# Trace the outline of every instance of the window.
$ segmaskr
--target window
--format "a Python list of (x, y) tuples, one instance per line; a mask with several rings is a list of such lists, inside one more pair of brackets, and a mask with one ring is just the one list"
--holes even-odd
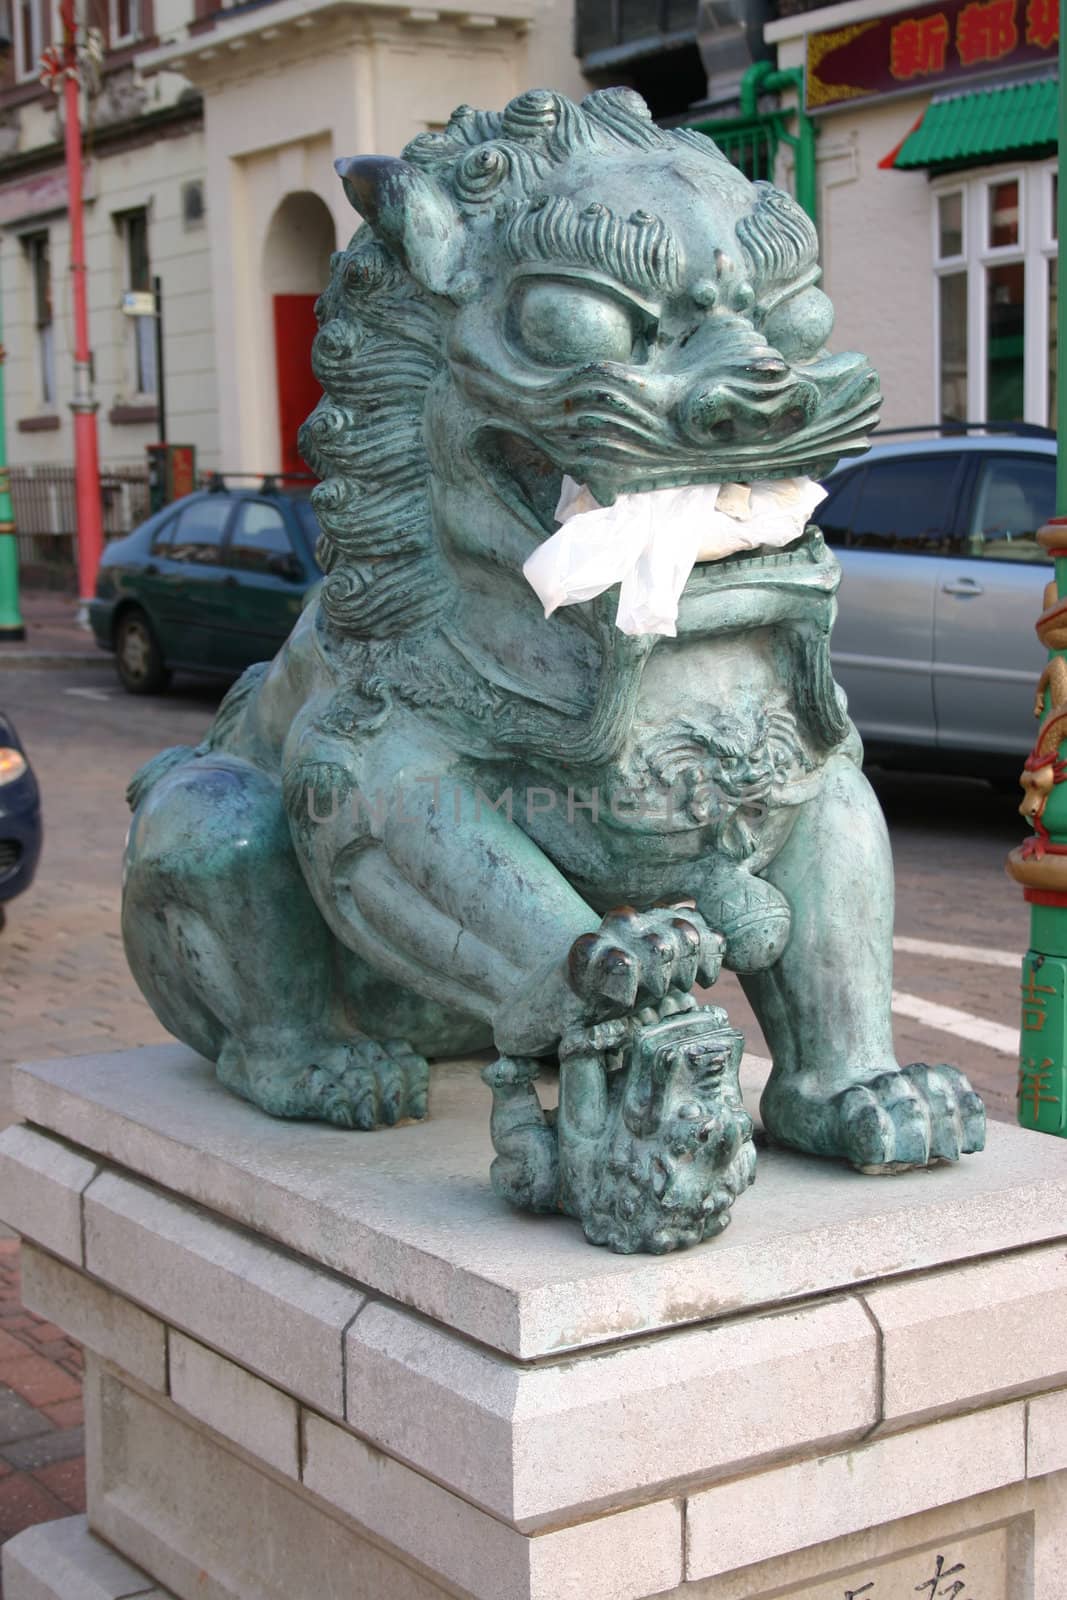
[(151, 555), (172, 555), (171, 543), (179, 518), (172, 516), (163, 522), (156, 530), (152, 538)]
[(813, 517), (828, 543), (832, 545), (845, 543), (851, 527), (865, 468), (860, 467), (838, 477), (832, 477), (828, 482), (828, 497), (816, 510)]
[(245, 502), (238, 510), (235, 531), (229, 549), (229, 561), (234, 566), (290, 580), (304, 575), (294, 554), (283, 516), (277, 507), (260, 502)]
[(938, 414), (941, 420), (1025, 421), (1044, 425), (1055, 417), (1056, 177), (1053, 165), (1042, 161), (1017, 170), (990, 171), (965, 180), (947, 179), (934, 196), (934, 252)]
[(308, 548), (318, 567), (317, 549), (319, 540), (322, 536), (322, 530), (310, 500), (297, 495), (291, 502), (297, 514), (297, 518), (307, 543)]
[(12, 0), (12, 19), (15, 75), (18, 80), (37, 79), (40, 59), (45, 47), (51, 43), (53, 36), (51, 0)]
[(1053, 457), (1034, 455), (996, 455), (984, 461), (979, 470), (967, 542), (967, 554), (991, 559), (1050, 563), (1051, 558), (1036, 541), (1036, 532), (1053, 512), (1055, 504), (1055, 461)]
[(186, 507), (177, 518), (170, 555), (173, 561), (216, 565), (220, 559), (220, 546), (232, 507), (232, 501), (222, 495), (198, 501)]
[(204, 185), (200, 180), (192, 180), (182, 185), (181, 194), (183, 228), (191, 230), (203, 225), (205, 212)]
[[(117, 217), (123, 254), (124, 290), (150, 293), (153, 287), (148, 246), (148, 209), (142, 208), (121, 214)], [(155, 398), (157, 393), (156, 338), (155, 318), (151, 315), (129, 317), (129, 380), (135, 394)]]
[(960, 468), (957, 454), (917, 454), (911, 457), (870, 463), (865, 470), (845, 542), (851, 548), (930, 554), (941, 553), (946, 547), (954, 503), (952, 493)]
[(37, 349), (36, 354), (38, 402), (43, 408), (52, 409), (56, 403), (55, 353), (49, 234), (45, 232), (28, 236), (24, 242), (30, 277), (33, 312)]
[(109, 45), (112, 48), (133, 42), (139, 35), (139, 0), (108, 0)]

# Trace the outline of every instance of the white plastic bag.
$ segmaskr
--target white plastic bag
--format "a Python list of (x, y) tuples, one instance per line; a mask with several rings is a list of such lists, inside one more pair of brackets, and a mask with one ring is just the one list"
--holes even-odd
[(809, 479), (770, 480), (749, 485), (707, 484), (621, 495), (611, 507), (600, 507), (586, 487), (565, 476), (556, 515), (562, 526), (533, 552), (524, 565), (524, 573), (542, 602), (547, 618), (560, 606), (591, 599), (618, 582), (620, 593), (616, 624), (625, 633), (675, 635), (679, 600), (695, 562), (717, 560), (744, 548), (781, 547), (798, 537), (827, 491)]

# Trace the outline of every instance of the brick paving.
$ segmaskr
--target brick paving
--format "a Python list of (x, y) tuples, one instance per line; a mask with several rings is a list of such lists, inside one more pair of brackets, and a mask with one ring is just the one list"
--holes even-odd
[(0, 1543), (34, 1524), (82, 1512), (85, 1508), (84, 1457), (81, 1392), (82, 1351), (57, 1328), (25, 1312), (20, 1301), (18, 1239), (0, 1238)]
[[(99, 651), (93, 663), (62, 670), (22, 671), (0, 659), (0, 703), (14, 715), (42, 785), (46, 836), (40, 872), (32, 891), (9, 906), (7, 931), (0, 937), (0, 1124), (9, 1119), (4, 1064), (15, 1060), (88, 1053), (159, 1041), (167, 1037), (137, 993), (126, 968), (118, 929), (120, 856), (128, 817), (122, 794), (129, 775), (150, 755), (170, 743), (196, 743), (210, 720), (220, 691), (188, 680), (160, 699), (132, 699), (101, 671)], [(1022, 951), (1027, 944), (1027, 916), (1019, 894), (1003, 875), (1003, 857), (1023, 832), (1014, 801), (977, 782), (874, 774), (890, 822), (896, 861), (898, 933), (932, 940)], [(60, 1330), (28, 1314), (19, 1304), (17, 1240), (0, 1237), (0, 1541), (36, 1522), (71, 1514), (84, 1506), (79, 1352)], [(1018, 1025), (1018, 978), (1011, 970), (900, 955), (896, 987), (1013, 1027)], [(897, 1018), (897, 1044), (904, 1060), (951, 1060), (968, 1071), (994, 1116), (1013, 1121), (1016, 1061), (1003, 1054)], [(25, 616), (40, 649), (73, 650), (78, 642), (70, 599), (26, 597)], [(716, 991), (755, 1053), (766, 1050), (736, 979), (727, 973)], [(94, 650), (88, 636), (80, 635), (82, 653)]]
[[(126, 969), (119, 932), (119, 865), (128, 817), (122, 790), (139, 763), (168, 743), (197, 741), (210, 720), (219, 691), (203, 686), (171, 701), (132, 700), (95, 669), (22, 671), (0, 662), (0, 704), (14, 716), (42, 787), (46, 844), (32, 891), (8, 905), (8, 926), (0, 938), (0, 1126), (11, 1119), (6, 1067), (16, 1060), (91, 1053), (164, 1040), (167, 1036), (140, 997)], [(0, 1543), (31, 1525), (80, 1512), (85, 1504), (80, 1351), (58, 1328), (26, 1312), (19, 1299), (18, 1240), (0, 1237)], [(101, 652), (75, 628), (72, 602), (65, 596), (25, 597), (23, 613), (34, 650)]]

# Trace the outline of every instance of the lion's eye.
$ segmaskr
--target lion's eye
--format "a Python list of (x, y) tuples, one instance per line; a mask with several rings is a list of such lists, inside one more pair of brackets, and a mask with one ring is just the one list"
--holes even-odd
[(514, 338), (526, 354), (539, 363), (563, 367), (585, 362), (630, 363), (635, 357), (635, 348), (640, 342), (639, 316), (636, 309), (611, 296), (583, 286), (551, 281), (530, 281), (521, 285), (513, 307), (512, 322)]
[(765, 338), (788, 360), (811, 358), (824, 346), (832, 330), (834, 318), (832, 305), (827, 296), (816, 288), (812, 287), (781, 304), (762, 321), (762, 330)]

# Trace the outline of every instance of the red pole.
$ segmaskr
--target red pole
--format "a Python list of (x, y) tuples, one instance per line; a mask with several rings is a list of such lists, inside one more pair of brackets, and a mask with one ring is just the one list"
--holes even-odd
[(70, 254), (74, 319), (74, 389), (73, 396), (79, 592), (83, 606), (92, 598), (103, 544), (103, 533), (96, 410), (92, 394), (84, 233), (82, 146), (74, 0), (61, 0), (60, 13), (63, 36), (65, 123), (65, 147), (69, 194)]

